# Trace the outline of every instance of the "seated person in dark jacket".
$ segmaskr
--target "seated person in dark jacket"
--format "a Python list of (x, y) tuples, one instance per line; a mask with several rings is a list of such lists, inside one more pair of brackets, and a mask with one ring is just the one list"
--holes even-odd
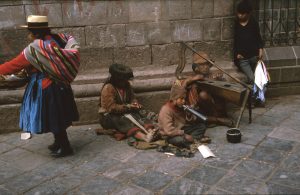
[[(234, 59), (235, 63), (240, 69), (247, 77), (249, 84), (254, 84), (254, 74), (255, 70), (258, 60), (262, 59), (263, 55), (263, 42), (260, 33), (259, 24), (251, 15), (252, 8), (248, 1), (241, 1), (237, 7), (237, 20), (235, 21), (234, 34)], [(256, 106), (263, 106), (259, 100), (255, 95), (253, 98), (258, 100), (255, 102)]]

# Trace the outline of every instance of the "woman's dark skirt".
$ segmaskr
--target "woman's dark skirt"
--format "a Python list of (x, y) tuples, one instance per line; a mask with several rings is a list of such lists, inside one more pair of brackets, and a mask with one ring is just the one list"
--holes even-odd
[(52, 132), (56, 134), (61, 131), (66, 129), (71, 126), (73, 121), (79, 121), (79, 116), (72, 90), (70, 85), (52, 83), (50, 86), (43, 90), (42, 111), (42, 125), (43, 133), (48, 132)]
[(71, 125), (73, 121), (78, 121), (79, 116), (76, 104), (74, 98), (72, 90), (70, 85), (59, 83), (54, 83), (54, 82), (44, 89), (42, 89), (42, 81), (45, 76), (41, 73), (34, 73), (31, 77), (24, 94), (23, 101), (20, 113), (20, 128), (27, 132), (36, 133), (34, 134), (52, 132), (56, 134), (62, 131), (64, 131)]

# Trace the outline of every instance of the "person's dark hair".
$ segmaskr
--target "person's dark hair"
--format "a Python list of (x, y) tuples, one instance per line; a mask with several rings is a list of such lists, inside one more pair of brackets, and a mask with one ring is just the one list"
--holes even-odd
[(48, 35), (50, 35), (58, 44), (61, 48), (64, 48), (66, 44), (59, 36), (60, 35), (54, 34), (51, 33), (51, 29), (49, 28), (28, 28), (28, 32), (29, 30), (35, 37), (35, 38), (43, 40), (45, 40), (45, 37)]
[(104, 86), (109, 83), (116, 87), (126, 88), (130, 87), (130, 84), (128, 80), (132, 79), (134, 77), (133, 72), (131, 68), (122, 64), (118, 64), (117, 63), (110, 65), (109, 70), (110, 75), (105, 81), (101, 90), (101, 93)]
[(252, 12), (252, 6), (249, 1), (245, 0), (242, 0), (237, 6), (237, 12), (243, 14), (247, 13), (248, 14)]
[(38, 39), (45, 39), (43, 38), (47, 35), (50, 35), (51, 33), (51, 32), (50, 28), (28, 28), (29, 31)]
[[(101, 94), (104, 87), (106, 84), (110, 84), (118, 88), (123, 88), (128, 89), (130, 86), (129, 80), (133, 78), (134, 77), (133, 72), (131, 68), (122, 64), (118, 64), (116, 63), (111, 65), (110, 64), (109, 70), (110, 76), (105, 80), (103, 85), (100, 91), (100, 94)], [(100, 96), (99, 102), (99, 106), (101, 106), (101, 95)]]

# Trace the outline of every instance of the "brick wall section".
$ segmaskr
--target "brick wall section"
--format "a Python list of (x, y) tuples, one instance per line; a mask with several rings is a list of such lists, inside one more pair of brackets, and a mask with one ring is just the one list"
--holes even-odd
[(223, 46), (228, 52), (217, 50), (215, 53), (215, 58), (231, 60), (231, 51), (232, 37), (232, 31), (234, 8), (234, 0), (151, 0), (97, 1), (69, 1), (47, 0), (28, 0), (8, 1), (0, 1), (0, 63), (15, 56), (27, 45), (26, 38), (27, 34), (25, 30), (19, 28), (19, 25), (24, 24), (28, 15), (33, 14), (37, 14), (48, 15), (49, 21), (49, 25), (53, 27), (53, 31), (58, 32), (64, 32), (73, 34), (81, 44), (81, 52), (82, 62), (81, 71), (108, 67), (113, 62), (121, 62), (133, 67), (152, 65), (161, 65), (165, 66), (177, 64), (178, 62), (177, 56), (179, 49), (178, 42), (182, 41), (189, 42), (193, 44), (203, 44)]

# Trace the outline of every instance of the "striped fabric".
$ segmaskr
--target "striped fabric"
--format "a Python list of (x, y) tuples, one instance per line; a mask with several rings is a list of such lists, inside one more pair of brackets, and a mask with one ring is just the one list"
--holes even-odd
[(49, 76), (49, 78), (55, 81), (67, 83), (71, 83), (75, 78), (78, 72), (79, 67), (80, 63), (79, 56), (79, 50), (78, 52), (79, 45), (73, 37), (69, 35), (63, 34), (58, 34), (62, 41), (64, 42), (65, 46), (64, 48), (60, 48), (55, 40), (51, 38), (44, 40), (37, 39), (23, 50), (25, 57), (35, 68)]

